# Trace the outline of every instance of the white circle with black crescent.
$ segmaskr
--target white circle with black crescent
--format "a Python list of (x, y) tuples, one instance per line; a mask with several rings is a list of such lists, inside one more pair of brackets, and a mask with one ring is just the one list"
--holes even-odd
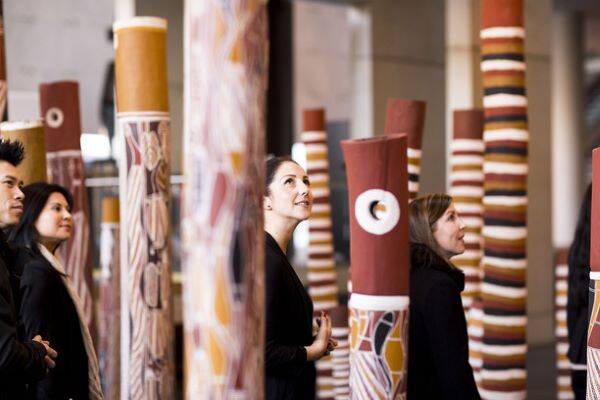
[(388, 191), (381, 189), (368, 189), (362, 193), (356, 198), (355, 205), (355, 214), (358, 224), (366, 231), (372, 234), (381, 235), (388, 233), (396, 226), (400, 218), (400, 205), (395, 195)]
[(62, 110), (56, 107), (52, 107), (47, 110), (45, 117), (45, 120), (47, 125), (52, 128), (59, 128), (62, 124), (64, 120), (64, 115)]

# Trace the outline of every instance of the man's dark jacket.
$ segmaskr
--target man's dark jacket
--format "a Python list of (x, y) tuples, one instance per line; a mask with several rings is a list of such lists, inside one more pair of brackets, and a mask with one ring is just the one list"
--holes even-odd
[(464, 287), (464, 274), (444, 260), (426, 246), (412, 243), (410, 249), (411, 254), (409, 330), (408, 399), (465, 400), (480, 399), (471, 367), (468, 361), (468, 339), (466, 322), (460, 294)]
[(18, 400), (24, 398), (25, 384), (40, 379), (44, 376), (46, 367), (44, 361), (46, 353), (44, 346), (35, 341), (21, 342), (17, 339), (17, 316), (11, 282), (11, 264), (14, 259), (14, 253), (7, 243), (5, 234), (0, 229), (0, 400)]

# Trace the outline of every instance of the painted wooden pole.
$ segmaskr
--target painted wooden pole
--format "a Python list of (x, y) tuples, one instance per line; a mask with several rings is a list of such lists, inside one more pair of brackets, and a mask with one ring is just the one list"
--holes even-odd
[(313, 301), (315, 313), (321, 310), (329, 310), (338, 305), (338, 295), (334, 256), (330, 198), (327, 134), (325, 130), (325, 111), (321, 109), (303, 110), (303, 131), (300, 136), (306, 147), (307, 167), (307, 173), (311, 183), (311, 189), (314, 199), (311, 217), (309, 221), (309, 247), (308, 270), (309, 293)]
[[(308, 288), (310, 297), (313, 301), (315, 315), (320, 314), (321, 310), (329, 311), (338, 304), (337, 277), (335, 267), (333, 241), (330, 198), (327, 134), (325, 127), (325, 109), (308, 109), (303, 111), (303, 131), (300, 136), (306, 147), (307, 172), (311, 185), (311, 190), (313, 194), (313, 206), (311, 216), (309, 220), (308, 273)], [(334, 389), (333, 366), (331, 355), (323, 357), (316, 362), (317, 376), (317, 398), (322, 399), (334, 399), (335, 393)]]
[(0, 0), (0, 121), (8, 121), (8, 87), (7, 80), (6, 57), (5, 28), (4, 19), (3, 4), (3, 0)]
[(525, 77), (523, 7), (523, 0), (483, 0), (481, 4), (481, 68), (483, 77), (485, 118), (484, 127), (485, 156), (484, 161), (484, 226), (482, 232), (484, 239), (482, 298), (484, 331), (482, 349), (483, 364), (481, 374), (480, 394), (486, 399), (510, 398), (519, 399), (526, 397), (526, 327), (527, 323), (526, 306), (527, 293), (526, 282), (527, 258), (526, 252), (527, 224), (526, 218), (527, 204), (528, 147), (529, 137), (527, 122), (527, 100), (525, 90)]
[(341, 141), (346, 166), (349, 196), (352, 273), (352, 294), (349, 301), (350, 327), (350, 398), (375, 398), (398, 399), (405, 398), (407, 385), (408, 321), (409, 298), (408, 293), (409, 263), (408, 236), (408, 209), (407, 136), (403, 135), (386, 135), (370, 139)]
[(563, 248), (555, 251), (555, 288), (554, 295), (555, 301), (554, 305), (555, 317), (555, 348), (556, 352), (557, 380), (556, 384), (558, 397), (560, 399), (575, 399), (571, 384), (571, 364), (567, 355), (569, 346), (567, 320), (568, 275), (568, 248)]
[(412, 199), (418, 196), (421, 160), (422, 152), (422, 143), (426, 106), (426, 102), (415, 100), (388, 98), (387, 103), (385, 130), (385, 134), (402, 133), (407, 134), (408, 145), (407, 150), (408, 160), (407, 164), (408, 174), (409, 198)]
[(167, 22), (163, 19), (151, 17), (136, 17), (128, 20), (117, 21), (113, 26), (115, 45), (115, 76), (117, 115), (117, 129), (123, 140), (120, 167), (120, 219), (125, 227), (121, 235), (121, 294), (122, 362), (121, 399), (170, 399), (174, 397), (173, 332), (171, 305), (170, 228), (170, 123), (167, 82), (166, 44)]
[(453, 198), (455, 206), (460, 217), (466, 225), (464, 238), (466, 250), (463, 254), (453, 258), (451, 262), (465, 273), (465, 288), (461, 294), (464, 308), (467, 313), (471, 307), (474, 299), (479, 294), (482, 275), (480, 265), (482, 254), (482, 246), (481, 229), (483, 225), (483, 158), (484, 154), (483, 131), (483, 110), (460, 110), (453, 113), (454, 138), (451, 144), (452, 155), (451, 153), (450, 194)]
[(590, 314), (588, 331), (587, 354), (587, 390), (586, 399), (591, 400), (600, 398), (600, 297), (600, 259), (600, 148), (593, 149), (592, 160), (592, 200), (590, 230), (590, 300)]
[(100, 229), (100, 263), (101, 271), (99, 285), (98, 346), (98, 350), (101, 378), (105, 399), (120, 399), (120, 327), (121, 323), (120, 282), (120, 245), (119, 200), (115, 197), (107, 197), (102, 199), (102, 219)]
[(349, 338), (350, 330), (348, 324), (348, 308), (344, 305), (339, 305), (331, 310), (332, 328), (332, 338), (338, 341), (338, 347), (331, 352), (333, 367), (334, 400), (346, 400), (350, 398), (349, 380), (350, 374), (349, 351)]
[(31, 121), (20, 121), (2, 122), (0, 125), (0, 136), (5, 139), (20, 141), (23, 145), (25, 150), (25, 158), (17, 168), (19, 174), (25, 185), (37, 182), (47, 182), (47, 176), (45, 144), (43, 121), (39, 120), (33, 120)]
[(464, 239), (466, 250), (463, 254), (452, 258), (452, 262), (465, 273), (465, 288), (461, 294), (464, 308), (467, 318), (469, 337), (469, 360), (473, 370), (476, 382), (480, 382), (480, 372), (482, 363), (481, 354), (481, 338), (483, 334), (480, 288), (483, 273), (480, 265), (483, 252), (483, 245), (481, 231), (483, 224), (483, 183), (484, 179), (483, 168), (484, 149), (483, 136), (483, 124), (484, 116), (482, 110), (471, 109), (454, 111), (453, 116), (453, 140), (451, 144), (451, 151), (450, 194), (453, 198), (456, 209), (466, 226)]
[(268, 72), (268, 50), (266, 1), (225, 0), (221, 1), (187, 1), (185, 8), (185, 130), (184, 137), (185, 183), (183, 189), (182, 221), (183, 237), (183, 286), (185, 369), (185, 398), (190, 400), (239, 398), (259, 399), (264, 397), (264, 239), (262, 207), (264, 186), (265, 103)]
[(73, 196), (74, 203), (72, 211), (73, 223), (73, 234), (66, 244), (59, 249), (59, 254), (67, 272), (71, 277), (82, 303), (85, 320), (93, 337), (95, 337), (95, 327), (93, 315), (93, 285), (92, 272), (93, 268), (90, 245), (89, 206), (85, 184), (85, 174), (80, 144), (81, 130), (79, 102), (79, 86), (77, 82), (71, 81), (60, 81), (62, 82), (44, 83), (39, 86), (41, 116), (44, 121), (45, 142), (48, 176), (49, 182), (58, 184), (68, 189)]

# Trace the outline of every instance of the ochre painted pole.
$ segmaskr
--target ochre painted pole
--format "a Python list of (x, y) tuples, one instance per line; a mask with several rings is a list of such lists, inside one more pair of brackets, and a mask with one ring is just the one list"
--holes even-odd
[(121, 397), (128, 399), (170, 399), (174, 397), (173, 327), (172, 322), (170, 248), (170, 143), (171, 137), (167, 81), (166, 20), (152, 17), (137, 17), (117, 22), (113, 25), (115, 45), (115, 71), (117, 118), (117, 130), (123, 139), (124, 146), (120, 155), (120, 204), (121, 220), (124, 227), (121, 233), (121, 292), (122, 366)]

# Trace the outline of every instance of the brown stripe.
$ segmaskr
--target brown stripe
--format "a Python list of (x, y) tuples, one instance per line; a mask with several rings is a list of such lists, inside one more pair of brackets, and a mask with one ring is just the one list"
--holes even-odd
[(490, 55), (506, 53), (523, 53), (524, 49), (523, 41), (507, 41), (493, 43), (488, 40), (483, 40), (481, 47), (481, 55)]
[[(507, 76), (505, 75), (494, 74), (488, 73), (483, 73), (483, 83), (484, 87), (488, 88), (495, 87), (506, 87), (510, 86), (515, 87), (525, 87), (525, 78), (524, 74), (512, 74)], [(511, 106), (506, 108), (512, 108)], [(487, 115), (487, 111), (485, 114)]]
[(500, 122), (486, 123), (485, 126), (485, 130), (487, 131), (505, 129), (527, 129), (528, 127), (527, 122), (523, 121), (515, 121), (513, 122)]

